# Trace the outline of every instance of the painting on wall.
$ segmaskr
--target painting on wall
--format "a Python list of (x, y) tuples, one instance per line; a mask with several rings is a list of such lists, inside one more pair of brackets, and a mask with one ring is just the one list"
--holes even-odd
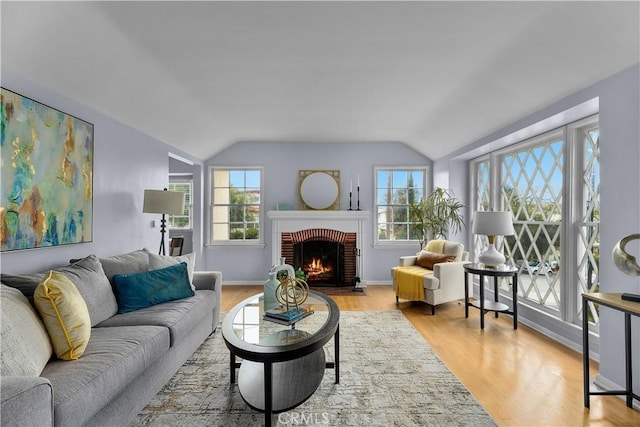
[(0, 239), (2, 252), (80, 243), (92, 241), (93, 203), (93, 153), (94, 137), (92, 124), (1, 87), (0, 102), (0, 157), (1, 161), (0, 194)]

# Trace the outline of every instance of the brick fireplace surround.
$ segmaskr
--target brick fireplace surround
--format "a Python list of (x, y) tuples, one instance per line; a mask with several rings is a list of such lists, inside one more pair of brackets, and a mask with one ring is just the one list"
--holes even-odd
[[(293, 244), (312, 239), (320, 239), (334, 241), (345, 245), (345, 255), (349, 254), (362, 253), (361, 249), (364, 245), (364, 232), (365, 222), (370, 218), (370, 213), (366, 211), (332, 211), (311, 210), (307, 211), (268, 211), (268, 216), (272, 221), (272, 256), (274, 265), (278, 263), (281, 256), (286, 257), (289, 264), (293, 259)], [(366, 281), (364, 277), (364, 256), (345, 257), (344, 273), (345, 285), (352, 285), (354, 277), (358, 276), (360, 280), (357, 287), (366, 287)]]

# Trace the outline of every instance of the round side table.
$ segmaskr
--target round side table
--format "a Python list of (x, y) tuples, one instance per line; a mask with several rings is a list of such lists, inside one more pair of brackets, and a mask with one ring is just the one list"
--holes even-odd
[[(500, 313), (505, 313), (513, 316), (513, 328), (517, 330), (517, 289), (518, 269), (514, 267), (504, 266), (497, 268), (486, 268), (484, 264), (472, 263), (464, 265), (465, 275), (464, 279), (465, 285), (465, 318), (469, 317), (469, 305), (480, 309), (480, 323), (481, 329), (484, 329), (484, 315), (489, 311), (495, 312), (496, 319)], [(506, 304), (499, 302), (498, 281), (500, 277), (512, 277), (512, 310)], [(479, 288), (480, 296), (479, 300), (469, 302), (468, 279), (469, 274), (479, 275)], [(486, 276), (494, 278), (494, 301), (485, 300), (484, 293), (484, 279)]]

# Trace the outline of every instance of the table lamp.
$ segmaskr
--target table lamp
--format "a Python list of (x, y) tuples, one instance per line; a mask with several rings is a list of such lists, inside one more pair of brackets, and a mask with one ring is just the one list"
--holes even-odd
[(184, 205), (184, 192), (168, 191), (166, 188), (163, 190), (144, 189), (143, 213), (151, 213), (162, 214), (161, 225), (161, 238), (159, 254), (165, 255), (165, 242), (166, 220), (165, 215), (177, 215), (183, 213)]
[(474, 234), (487, 235), (488, 245), (485, 251), (479, 255), (478, 260), (485, 265), (486, 268), (497, 268), (505, 263), (505, 259), (504, 255), (496, 250), (495, 245), (496, 236), (506, 236), (514, 234), (512, 215), (510, 211), (476, 211), (473, 216), (473, 224), (472, 231)]

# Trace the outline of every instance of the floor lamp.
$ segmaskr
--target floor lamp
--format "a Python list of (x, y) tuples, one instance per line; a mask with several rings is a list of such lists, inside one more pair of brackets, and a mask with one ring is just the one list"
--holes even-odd
[(165, 215), (178, 215), (183, 213), (184, 207), (184, 192), (169, 191), (165, 188), (164, 190), (154, 190), (148, 189), (144, 190), (143, 213), (149, 213), (162, 214), (161, 225), (161, 238), (159, 254), (165, 255), (165, 243), (166, 221)]

